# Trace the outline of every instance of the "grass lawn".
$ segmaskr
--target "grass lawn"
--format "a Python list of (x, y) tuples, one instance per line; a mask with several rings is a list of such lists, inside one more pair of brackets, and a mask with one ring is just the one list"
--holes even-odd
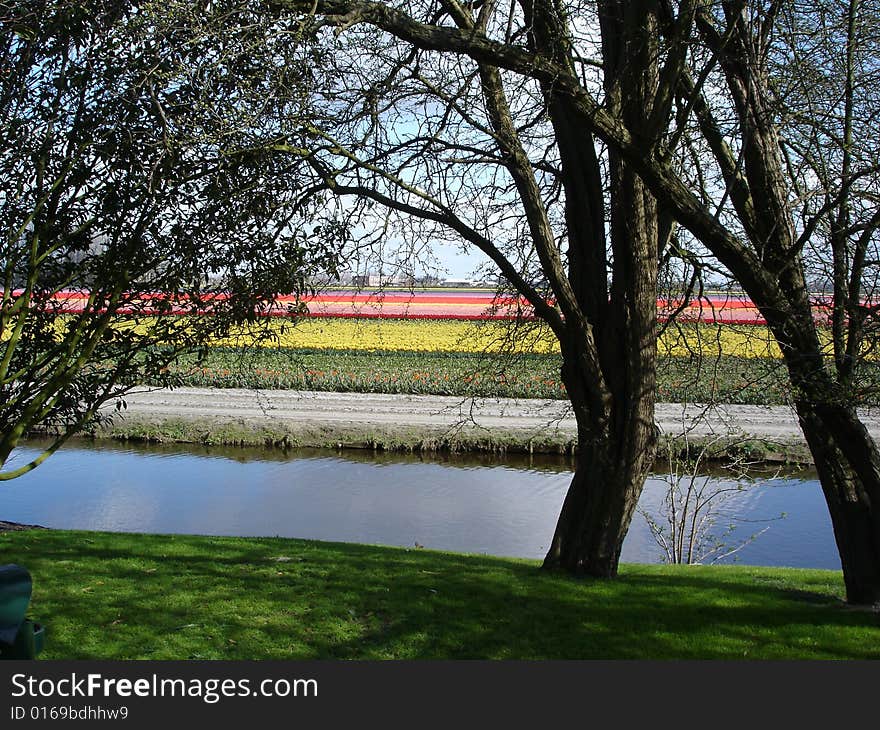
[(541, 573), (534, 562), (426, 551), (290, 540), (141, 535), (41, 530), (0, 533), (0, 563), (16, 562), (31, 570), (35, 585), (30, 615), (48, 627), (44, 658), (169, 659), (651, 658), (880, 658), (880, 615), (843, 606), (841, 575), (830, 571), (735, 567), (624, 566), (617, 581), (591, 581)]

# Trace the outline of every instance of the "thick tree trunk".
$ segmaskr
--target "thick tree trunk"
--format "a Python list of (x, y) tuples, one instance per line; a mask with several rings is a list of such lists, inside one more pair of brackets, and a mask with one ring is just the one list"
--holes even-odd
[(850, 406), (817, 406), (809, 402), (797, 402), (797, 410), (801, 425), (813, 457), (831, 518), (842, 567), (848, 603), (870, 605), (880, 603), (880, 458), (875, 443)]
[[(596, 419), (583, 407), (576, 367), (570, 357), (563, 373), (578, 422), (579, 435), (576, 470), (562, 507), (553, 538), (543, 564), (545, 569), (560, 569), (578, 575), (612, 577), (616, 575), (623, 541), (628, 530), (656, 452), (658, 432), (654, 423), (654, 387), (637, 391), (611, 404), (606, 419)], [(647, 352), (649, 362), (641, 364), (647, 367), (648, 379), (653, 385), (653, 360)]]
[(607, 578), (617, 574), (622, 543), (628, 530), (651, 465), (651, 459), (645, 457), (654, 453), (654, 436), (649, 437), (640, 443), (631, 441), (626, 444), (629, 455), (620, 454), (620, 445), (613, 440), (581, 444), (578, 454), (577, 467), (562, 508), (550, 548), (542, 566), (548, 569), (561, 569), (574, 574)]

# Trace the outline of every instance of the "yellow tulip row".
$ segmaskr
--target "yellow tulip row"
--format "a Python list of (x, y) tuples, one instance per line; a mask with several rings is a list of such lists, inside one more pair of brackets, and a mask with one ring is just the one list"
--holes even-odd
[[(545, 354), (559, 352), (559, 344), (547, 326), (537, 322), (518, 323), (501, 320), (331, 318), (315, 317), (295, 320), (284, 318), (272, 319), (269, 324), (270, 336), (266, 337), (264, 327), (260, 336), (248, 335), (245, 330), (214, 342), (218, 346), (249, 347), (253, 346), (316, 350), (490, 353), (528, 353)], [(722, 355), (752, 358), (781, 358), (780, 351), (768, 329), (764, 325), (683, 323), (669, 325), (658, 338), (658, 353), (663, 356), (715, 356)], [(121, 329), (145, 330), (155, 320), (151, 316), (119, 321), (116, 326)], [(829, 331), (823, 329), (819, 335), (825, 340), (826, 352), (831, 352)], [(66, 325), (67, 317), (58, 317), (56, 324), (60, 332)], [(865, 351), (867, 359), (877, 359), (878, 353)], [(2, 332), (0, 342), (5, 341), (10, 333)]]
[[(274, 338), (257, 343), (267, 346), (303, 349), (329, 350), (441, 352), (511, 352), (550, 353), (559, 351), (558, 343), (547, 327), (532, 323), (517, 325), (511, 322), (493, 320), (481, 321), (405, 319), (306, 318), (293, 324), (288, 320), (273, 321)], [(689, 325), (670, 326), (658, 340), (658, 352), (663, 355), (686, 356), (697, 354), (708, 356), (721, 354), (755, 358), (779, 358), (780, 352), (766, 327), (750, 325)], [(239, 346), (253, 344), (245, 335), (227, 339), (217, 344)]]

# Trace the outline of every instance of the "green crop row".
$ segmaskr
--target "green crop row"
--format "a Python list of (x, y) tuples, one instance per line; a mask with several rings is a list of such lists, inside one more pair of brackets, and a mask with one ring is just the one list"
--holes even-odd
[[(218, 348), (210, 351), (202, 362), (182, 361), (176, 367), (185, 385), (202, 387), (315, 390), (324, 391), (447, 395), (460, 396), (561, 399), (567, 397), (560, 379), (560, 357), (554, 354), (507, 357), (459, 353), (430, 353), (245, 349)], [(657, 398), (664, 402), (719, 402), (762, 405), (784, 404), (791, 400), (791, 388), (781, 360), (727, 356), (708, 358), (661, 356), (658, 361)], [(880, 365), (866, 362), (860, 371), (856, 388), (847, 396), (860, 405), (880, 405)]]

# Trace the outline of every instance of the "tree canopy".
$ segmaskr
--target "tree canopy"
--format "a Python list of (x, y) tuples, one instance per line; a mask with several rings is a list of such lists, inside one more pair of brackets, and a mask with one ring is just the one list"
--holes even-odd
[[(173, 384), (166, 367), (183, 352), (196, 352), (215, 338), (242, 333), (269, 337), (263, 314), (275, 307), (275, 294), (302, 292), (314, 271), (334, 271), (339, 231), (328, 222), (319, 236), (310, 235), (321, 225), (321, 213), (299, 198), (300, 183), (263, 148), (250, 148), (255, 135), (262, 141), (273, 123), (259, 90), (238, 84), (239, 68), (254, 62), (249, 50), (271, 20), (244, 10), (223, 13), (223, 34), (208, 35), (161, 3), (47, 2), (2, 3), (0, 13), (4, 31), (0, 55), (0, 223), (2, 227), (0, 327), (0, 466), (4, 465), (23, 434), (38, 425), (51, 427), (57, 438), (36, 460), (0, 471), (0, 479), (10, 479), (32, 468), (130, 388), (146, 379)], [(312, 57), (303, 57), (300, 45), (272, 52), (277, 64), (272, 82), (306, 90)], [(275, 119), (303, 117), (307, 95), (274, 109)], [(272, 72), (261, 65), (264, 80)]]

